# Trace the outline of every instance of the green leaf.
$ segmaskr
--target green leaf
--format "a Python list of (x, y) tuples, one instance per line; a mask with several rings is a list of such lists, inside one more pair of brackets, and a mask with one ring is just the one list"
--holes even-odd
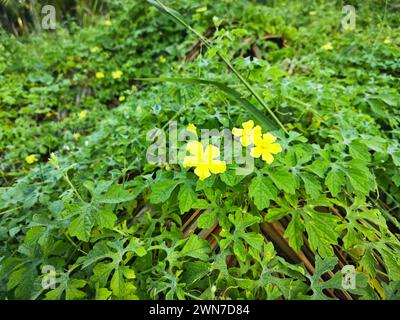
[(106, 288), (101, 288), (97, 290), (96, 299), (97, 300), (107, 300), (111, 297), (112, 293), (111, 291), (110, 291)]
[(267, 215), (265, 216), (265, 220), (268, 222), (272, 222), (280, 219), (285, 216), (289, 214), (291, 209), (288, 207), (281, 207), (279, 208), (272, 208), (268, 209)]
[(181, 214), (182, 214), (189, 211), (193, 206), (197, 199), (196, 193), (193, 191), (192, 187), (186, 184), (182, 184), (180, 188), (178, 195), (179, 206)]
[(311, 283), (310, 288), (313, 292), (311, 299), (314, 300), (333, 300), (324, 294), (324, 290), (328, 288), (334, 288), (341, 289), (341, 281), (342, 277), (339, 271), (334, 277), (325, 282), (320, 281), (321, 276), (330, 271), (335, 267), (338, 262), (338, 258), (334, 257), (327, 257), (323, 259), (317, 255), (316, 257), (315, 264), (315, 268), (314, 272), (312, 276), (308, 276)]
[(277, 191), (271, 181), (266, 177), (262, 175), (257, 175), (251, 182), (249, 189), (249, 195), (253, 200), (255, 204), (259, 210), (263, 210), (269, 206), (270, 200), (276, 199), (277, 195)]
[(314, 252), (318, 251), (319, 254), (324, 257), (327, 256), (331, 256), (334, 254), (332, 246), (337, 244), (337, 239), (340, 235), (340, 233), (337, 229), (339, 218), (329, 213), (319, 213), (313, 210), (306, 209), (302, 215), (304, 220), (305, 228), (307, 232), (309, 241), (310, 247)]
[(76, 236), (78, 239), (86, 242), (89, 241), (90, 235), (95, 221), (91, 207), (86, 205), (80, 212), (80, 215), (72, 221), (69, 227), (69, 232), (71, 236)]
[(364, 270), (373, 278), (377, 277), (376, 276), (377, 267), (376, 266), (376, 261), (371, 247), (367, 247), (365, 251), (363, 256), (360, 261), (360, 267)]
[(60, 300), (65, 292), (65, 300), (80, 300), (86, 297), (86, 293), (80, 289), (86, 286), (87, 282), (82, 279), (71, 279), (69, 273), (62, 273), (58, 278), (57, 283), (57, 287), (54, 289), (46, 293), (45, 298), (47, 300)]
[(323, 178), (325, 175), (326, 170), (329, 168), (330, 164), (330, 162), (323, 158), (319, 158), (317, 159), (309, 165), (305, 166), (304, 169), (308, 171), (317, 175), (318, 177)]
[(128, 191), (124, 189), (122, 185), (113, 185), (106, 193), (100, 196), (96, 199), (96, 202), (101, 203), (116, 204), (133, 200), (136, 198), (136, 194), (132, 194)]
[(385, 266), (390, 279), (394, 281), (400, 281), (400, 260), (397, 252), (395, 253), (390, 251), (386, 248), (382, 248), (384, 249), (379, 250), (385, 263)]
[(187, 256), (199, 259), (204, 261), (208, 260), (209, 256), (209, 254), (211, 251), (210, 247), (207, 241), (199, 238), (198, 236), (191, 234), (184, 246), (180, 252), (181, 257), (182, 256)]
[(208, 274), (209, 272), (210, 265), (207, 263), (199, 261), (193, 262), (189, 261), (184, 263), (183, 268), (182, 280), (187, 284), (191, 284), (199, 280)]
[(373, 177), (368, 168), (364, 163), (354, 160), (348, 163), (344, 171), (350, 182), (356, 194), (361, 196), (366, 195), (373, 189)]
[(124, 277), (123, 273), (121, 269), (122, 268), (118, 268), (116, 269), (115, 269), (114, 273), (111, 279), (110, 286), (110, 287), (112, 291), (115, 296), (120, 297), (124, 294), (126, 289)]
[(96, 224), (97, 225), (101, 227), (111, 229), (113, 228), (116, 221), (117, 221), (117, 217), (110, 208), (102, 208), (100, 209), (94, 213), (94, 216)]
[(296, 192), (296, 188), (298, 187), (297, 182), (295, 176), (291, 173), (285, 168), (282, 168), (274, 172), (270, 172), (270, 177), (276, 186), (281, 190), (282, 190), (287, 193), (291, 194), (295, 194)]
[(289, 223), (285, 231), (284, 236), (289, 239), (289, 244), (295, 251), (299, 251), (301, 248), (303, 244), (303, 233), (305, 229), (303, 222), (300, 217), (299, 213), (295, 212), (292, 215), (291, 221)]
[(369, 162), (371, 157), (369, 153), (368, 148), (365, 144), (359, 141), (352, 141), (349, 146), (350, 156), (351, 154), (352, 158), (360, 161)]
[(242, 240), (240, 239), (236, 239), (238, 240), (234, 241), (233, 248), (233, 250), (235, 254), (240, 261), (246, 261), (247, 250)]
[(245, 240), (245, 242), (259, 251), (261, 251), (262, 246), (264, 242), (264, 237), (260, 234), (259, 234), (252, 232), (241, 232), (240, 235), (241, 238)]
[(334, 167), (329, 172), (325, 180), (325, 184), (327, 185), (328, 189), (332, 195), (332, 196), (336, 197), (342, 189), (346, 182), (343, 172), (342, 172), (338, 169)]
[(316, 199), (320, 195), (321, 189), (321, 185), (317, 178), (311, 174), (303, 172), (301, 174), (302, 181), (303, 180), (306, 192), (311, 198), (312, 199)]
[(216, 210), (209, 210), (211, 211), (204, 212), (200, 215), (197, 221), (198, 223), (198, 227), (204, 229), (208, 229), (212, 227), (215, 223), (218, 215)]
[(235, 170), (228, 170), (226, 171), (220, 175), (221, 180), (227, 185), (231, 187), (232, 187), (236, 186), (239, 182), (245, 178), (245, 176), (236, 174)]
[(150, 198), (151, 203), (157, 204), (160, 203), (164, 202), (168, 200), (171, 194), (179, 183), (178, 181), (168, 180), (161, 180), (152, 185), (151, 190), (152, 190)]

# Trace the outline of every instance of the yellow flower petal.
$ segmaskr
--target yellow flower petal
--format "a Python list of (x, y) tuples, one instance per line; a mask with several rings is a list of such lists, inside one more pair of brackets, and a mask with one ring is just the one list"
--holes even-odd
[(80, 119), (83, 119), (87, 117), (88, 112), (86, 110), (82, 110), (84, 111), (81, 111), (78, 115)]
[(214, 174), (222, 173), (226, 171), (226, 165), (225, 161), (218, 160), (214, 160), (209, 166), (209, 170)]
[(242, 127), (245, 129), (252, 129), (254, 127), (254, 123), (253, 120), (249, 120), (249, 121), (242, 123)]
[(263, 150), (262, 155), (262, 159), (268, 163), (269, 164), (271, 164), (274, 160), (274, 158), (271, 153), (265, 150)]
[(102, 72), (96, 72), (96, 77), (97, 79), (101, 79), (105, 77), (104, 73)]
[(241, 144), (246, 147), (251, 144), (251, 142), (247, 135), (245, 135), (241, 137), (240, 140)]
[(261, 127), (257, 125), (253, 130), (254, 136), (261, 136), (262, 132), (262, 131)]
[(96, 53), (100, 51), (100, 48), (98, 47), (92, 47), (90, 50), (91, 53)]
[(280, 153), (282, 150), (281, 145), (277, 143), (269, 145), (266, 149), (271, 153), (274, 154)]
[(278, 139), (270, 133), (267, 133), (262, 136), (264, 145), (270, 144), (276, 141)]
[(322, 48), (325, 50), (333, 50), (333, 47), (331, 43), (326, 43), (328, 44), (325, 44)]
[(191, 123), (186, 127), (186, 131), (187, 130), (196, 134), (197, 134), (197, 129), (195, 125)]
[(208, 144), (210, 145), (207, 145), (204, 151), (204, 159), (203, 159), (205, 163), (209, 163), (214, 159), (219, 157), (220, 155), (220, 151), (218, 147), (212, 145), (212, 144)]
[(200, 165), (195, 168), (194, 173), (198, 176), (200, 180), (203, 180), (209, 177), (211, 174), (207, 165)]
[(199, 159), (197, 157), (193, 156), (187, 156), (184, 158), (183, 165), (185, 167), (194, 167), (199, 165)]
[(232, 134), (237, 137), (239, 137), (243, 135), (243, 129), (235, 128), (232, 129)]
[(32, 164), (38, 161), (37, 157), (35, 156), (37, 155), (30, 155), (26, 157), (25, 160), (28, 164)]
[(262, 152), (262, 148), (257, 146), (253, 148), (252, 148), (250, 152), (250, 155), (255, 158), (259, 158), (261, 156)]
[(197, 8), (196, 11), (198, 13), (202, 13), (206, 11), (207, 11), (207, 6), (202, 6), (204, 7)]
[(196, 155), (204, 153), (203, 152), (203, 145), (198, 141), (189, 141), (186, 146), (186, 150), (189, 151), (192, 155)]
[(123, 71), (118, 70), (113, 72), (112, 71), (112, 75), (113, 79), (119, 79), (121, 78), (123, 73), (121, 72)]

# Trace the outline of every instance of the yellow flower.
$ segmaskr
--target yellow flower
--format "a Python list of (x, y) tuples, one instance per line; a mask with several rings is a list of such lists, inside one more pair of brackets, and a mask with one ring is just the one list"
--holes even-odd
[(117, 71), (112, 72), (112, 75), (113, 79), (120, 79), (122, 76), (123, 72), (119, 70), (115, 70)]
[(204, 7), (201, 7), (197, 9), (196, 8), (196, 13), (202, 13), (206, 11), (207, 11), (207, 6), (202, 6)]
[(111, 26), (112, 25), (112, 21), (108, 19), (104, 21), (104, 25), (107, 26)]
[(37, 157), (35, 156), (37, 155), (30, 155), (26, 157), (25, 160), (28, 164), (32, 164), (38, 161)]
[(100, 51), (100, 48), (96, 46), (97, 47), (92, 47), (90, 50), (91, 53), (96, 53)]
[(197, 129), (195, 125), (191, 123), (186, 127), (186, 130), (191, 132), (197, 134)]
[(235, 128), (232, 129), (232, 134), (236, 137), (240, 137), (240, 141), (242, 145), (246, 147), (254, 142), (255, 137), (260, 137), (262, 133), (261, 131), (261, 127), (259, 126), (255, 126), (254, 128), (254, 122), (251, 120), (248, 121), (243, 123), (242, 124), (243, 129)]
[(282, 150), (281, 145), (277, 143), (273, 143), (275, 142), (277, 138), (270, 133), (267, 133), (262, 136), (263, 137), (257, 136), (254, 141), (255, 147), (252, 148), (251, 151), (250, 155), (255, 158), (259, 158), (261, 155), (263, 160), (270, 164), (273, 162), (274, 158), (271, 154), (277, 154), (281, 152)]
[(324, 45), (321, 47), (325, 50), (333, 50), (333, 47), (331, 43), (328, 43)]
[(73, 134), (73, 138), (76, 140), (77, 140), (82, 136), (78, 133), (74, 133), (76, 134)]
[(97, 79), (101, 79), (105, 77), (104, 73), (102, 72), (96, 72), (96, 77)]
[(165, 64), (167, 61), (165, 57), (161, 56), (160, 55), (159, 60), (162, 64)]
[(218, 159), (220, 155), (220, 149), (210, 144), (204, 148), (202, 144), (198, 141), (190, 141), (187, 145), (186, 150), (190, 152), (191, 155), (184, 158), (183, 165), (185, 167), (195, 167), (194, 173), (198, 176), (200, 180), (203, 180), (214, 174), (222, 173), (226, 171), (226, 162)]
[(79, 116), (80, 119), (83, 119), (87, 117), (88, 112), (85, 110), (84, 110), (80, 112), (78, 116)]
[(309, 14), (311, 16), (313, 16), (317, 14), (317, 12), (315, 11), (310, 11)]
[(391, 42), (391, 40), (388, 36), (386, 39), (385, 37), (384, 44), (390, 44)]
[(120, 102), (126, 101), (124, 100), (126, 99), (125, 96), (120, 96), (119, 99)]

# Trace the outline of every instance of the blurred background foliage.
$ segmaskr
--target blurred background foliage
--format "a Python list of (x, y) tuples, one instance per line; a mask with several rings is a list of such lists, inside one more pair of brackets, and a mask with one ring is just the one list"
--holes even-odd
[[(58, 21), (62, 21), (67, 27), (72, 21), (82, 26), (87, 26), (93, 24), (99, 15), (106, 15), (112, 13), (112, 9), (124, 6), (128, 8), (131, 1), (121, 0), (114, 1), (110, 0), (0, 0), (0, 25), (8, 32), (18, 35), (35, 30), (40, 31), (41, 8), (46, 5), (52, 5), (55, 7)], [(349, 0), (345, 1), (341, 0), (331, 1), (332, 6), (354, 5), (359, 10), (386, 16), (389, 11), (392, 14), (389, 19), (394, 17), (396, 12), (400, 15), (400, 1), (364, 0)], [(304, 7), (303, 1), (293, 0), (289, 1), (285, 0), (253, 0), (248, 3), (260, 4), (264, 4), (272, 7), (289, 5), (293, 7), (297, 6), (301, 13), (301, 8)], [(209, 4), (220, 7), (224, 7), (238, 0), (222, 0), (217, 4), (213, 4), (213, 1), (191, 1), (188, 6), (198, 7)], [(174, 7), (181, 7), (185, 4), (184, 0), (165, 1)], [(324, 1), (318, 0), (308, 1), (307, 5), (317, 7), (325, 3)], [(388, 23), (394, 22), (389, 20)]]
[(64, 21), (74, 21), (83, 26), (91, 24), (97, 15), (107, 12), (107, 1), (103, 0), (0, 0), (0, 22), (4, 29), (17, 35), (26, 32), (34, 30), (39, 30), (41, 12), (41, 8), (46, 5), (53, 5), (56, 10), (57, 18)]

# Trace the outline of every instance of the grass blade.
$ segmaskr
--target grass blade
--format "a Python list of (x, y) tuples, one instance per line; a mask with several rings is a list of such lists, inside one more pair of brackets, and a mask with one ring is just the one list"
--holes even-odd
[(175, 78), (162, 77), (158, 78), (138, 78), (134, 80), (161, 82), (175, 82), (193, 84), (199, 84), (212, 85), (216, 87), (222, 91), (231, 98), (240, 104), (247, 112), (253, 116), (256, 121), (265, 129), (270, 131), (277, 129), (276, 125), (267, 117), (261, 112), (250, 102), (242, 97), (240, 93), (224, 84), (220, 82), (211, 80), (195, 78)]
[[(185, 22), (183, 18), (179, 13), (163, 4), (160, 0), (145, 0), (149, 3), (154, 6), (162, 12), (166, 14), (172, 18), (172, 19), (181, 24), (187, 29), (196, 35), (202, 42), (205, 45), (209, 48), (213, 47), (212, 43), (189, 25)], [(252, 87), (231, 64), (228, 59), (224, 56), (217, 50), (217, 54), (242, 83), (250, 92), (261, 105), (269, 112), (271, 116), (274, 120), (283, 130), (287, 134), (289, 133), (284, 126), (278, 118), (274, 113), (261, 98), (257, 93)]]

